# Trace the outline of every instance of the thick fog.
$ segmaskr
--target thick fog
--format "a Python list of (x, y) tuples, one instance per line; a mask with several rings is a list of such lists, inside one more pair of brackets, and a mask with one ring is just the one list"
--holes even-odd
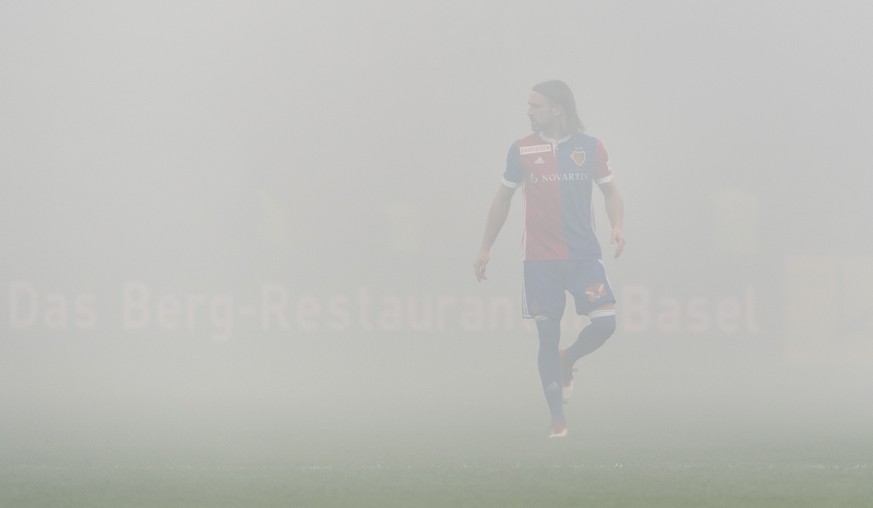
[[(603, 141), (625, 203), (626, 252), (613, 260), (602, 196), (595, 190), (595, 207), (607, 271), (617, 296), (618, 330), (602, 349), (579, 363), (577, 401), (567, 409), (570, 421), (644, 440), (737, 434), (768, 440), (788, 432), (860, 434), (869, 428), (873, 354), (873, 243), (869, 141), (873, 135), (873, 75), (869, 60), (873, 8), (868, 2), (556, 2), (376, 2), (81, 2), (7, 1), (0, 4), (0, 230), (3, 240), (0, 274), (0, 430), (6, 453), (23, 463), (39, 463), (44, 453), (123, 460), (156, 448), (210, 454), (243, 442), (229, 453), (247, 460), (291, 453), (295, 443), (324, 438), (325, 427), (363, 447), (378, 432), (420, 433), (433, 428), (500, 430), (506, 421), (516, 433), (539, 434), (549, 421), (536, 370), (536, 332), (520, 315), (522, 198), (516, 195), (509, 219), (491, 253), (488, 281), (478, 285), (471, 269), (511, 142), (530, 133), (526, 100), (532, 84), (557, 77), (572, 86), (586, 131)], [(588, 321), (568, 310), (563, 325), (565, 345)]]

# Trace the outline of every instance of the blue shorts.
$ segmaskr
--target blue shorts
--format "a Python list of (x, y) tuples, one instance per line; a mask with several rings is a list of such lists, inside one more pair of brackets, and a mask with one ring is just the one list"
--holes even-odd
[(616, 301), (606, 275), (601, 259), (586, 259), (584, 260), (540, 260), (524, 262), (523, 318), (542, 319), (546, 318), (560, 320), (563, 315), (566, 303), (566, 290), (573, 294), (577, 314), (586, 315), (598, 307)]

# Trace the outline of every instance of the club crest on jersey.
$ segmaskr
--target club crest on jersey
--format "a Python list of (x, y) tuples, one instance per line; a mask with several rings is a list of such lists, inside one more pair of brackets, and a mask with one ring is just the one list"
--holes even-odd
[(552, 144), (541, 144), (539, 145), (523, 146), (519, 148), (520, 155), (527, 155), (531, 154), (551, 152), (552, 150)]
[(576, 148), (571, 152), (570, 157), (576, 165), (581, 167), (584, 163), (586, 159), (586, 153), (583, 149)]

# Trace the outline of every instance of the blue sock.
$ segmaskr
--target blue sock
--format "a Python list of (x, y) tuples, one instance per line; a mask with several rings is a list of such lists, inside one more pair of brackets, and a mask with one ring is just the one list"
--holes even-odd
[(561, 369), (559, 352), (560, 330), (560, 320), (544, 319), (536, 322), (539, 338), (538, 367), (544, 393), (553, 421), (564, 420), (562, 397)]
[(616, 319), (614, 314), (596, 316), (591, 319), (591, 323), (581, 331), (576, 341), (566, 350), (565, 355), (566, 362), (570, 365), (574, 364), (576, 360), (593, 352), (602, 346), (615, 330), (616, 326)]

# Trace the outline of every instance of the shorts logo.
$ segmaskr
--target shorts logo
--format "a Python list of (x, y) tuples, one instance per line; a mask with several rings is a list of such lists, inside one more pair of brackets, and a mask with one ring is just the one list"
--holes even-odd
[(576, 148), (571, 152), (570, 157), (574, 162), (578, 166), (582, 166), (586, 159), (586, 153), (583, 149)]
[(585, 293), (589, 301), (590, 302), (594, 302), (607, 296), (606, 292), (606, 288), (603, 282), (598, 282), (586, 288)]
[(520, 155), (527, 155), (531, 154), (551, 152), (552, 150), (552, 144), (539, 144), (541, 145), (524, 146), (519, 148)]

